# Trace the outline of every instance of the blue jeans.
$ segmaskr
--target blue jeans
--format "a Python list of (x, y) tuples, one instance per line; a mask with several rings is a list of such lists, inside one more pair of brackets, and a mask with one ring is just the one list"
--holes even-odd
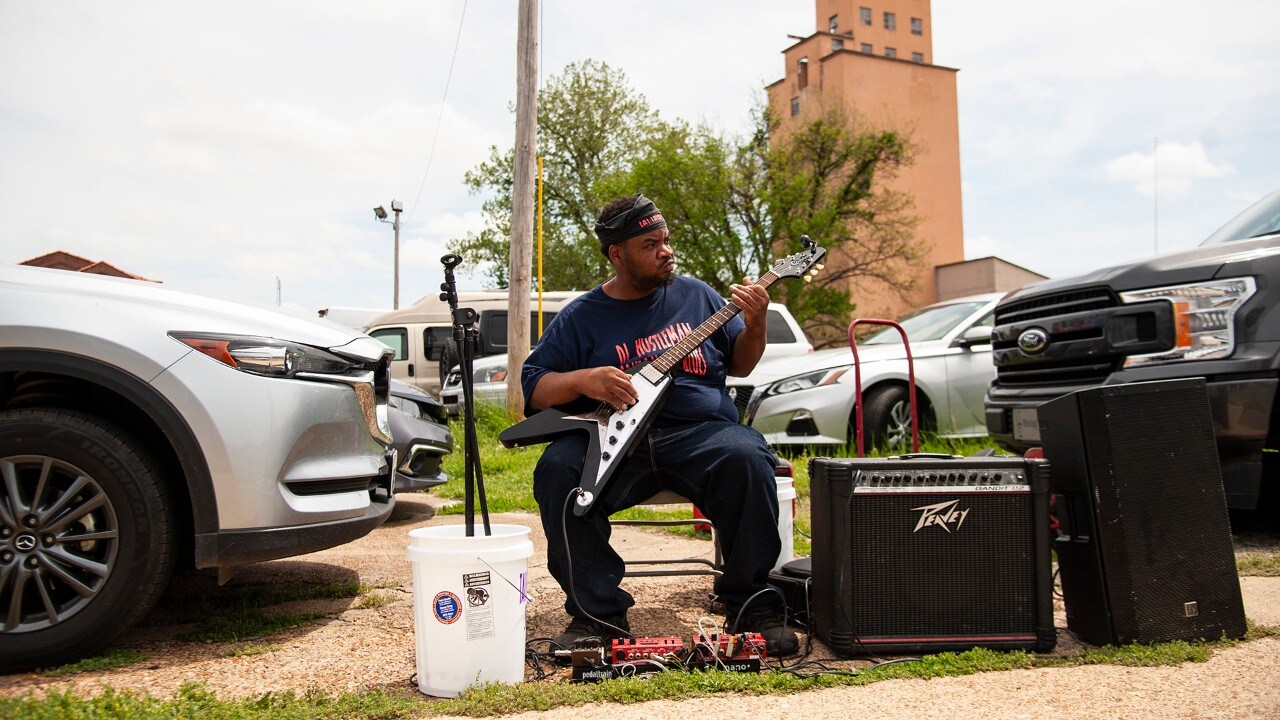
[[(579, 484), (588, 438), (577, 432), (557, 439), (546, 448), (534, 471), (534, 490), (547, 540), (549, 570), (566, 594), (565, 610), (571, 615), (580, 616), (574, 597), (584, 611), (598, 618), (623, 613), (635, 603), (631, 595), (620, 587), (626, 565), (609, 544), (611, 530), (608, 515), (639, 504), (665, 488), (689, 498), (715, 524), (724, 554), (724, 569), (713, 586), (731, 618), (754, 593), (767, 587), (768, 575), (780, 552), (775, 462), (760, 433), (746, 426), (722, 420), (652, 429), (630, 458), (621, 465), (590, 518), (584, 520), (568, 512), (566, 498)], [(767, 592), (750, 602), (751, 611), (780, 605), (779, 594)]]

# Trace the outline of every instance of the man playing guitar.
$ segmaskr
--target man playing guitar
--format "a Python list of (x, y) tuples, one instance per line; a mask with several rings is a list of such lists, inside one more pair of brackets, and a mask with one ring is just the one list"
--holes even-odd
[[(791, 655), (798, 650), (797, 636), (784, 625), (781, 595), (766, 591), (769, 572), (780, 553), (774, 459), (758, 431), (737, 422), (737, 410), (725, 390), (726, 375), (746, 376), (757, 365), (766, 344), (767, 287), (746, 280), (731, 287), (732, 301), (742, 312), (726, 321), (672, 369), (673, 387), (645, 436), (634, 444), (634, 454), (620, 462), (606, 492), (589, 499), (599, 510), (568, 515), (570, 496), (586, 494), (578, 489), (590, 443), (584, 433), (562, 433), (546, 448), (534, 472), (534, 491), (548, 543), (548, 568), (566, 594), (565, 609), (574, 620), (556, 642), (567, 648), (583, 637), (599, 637), (604, 643), (628, 635), (627, 611), (635, 602), (620, 585), (625, 563), (609, 544), (609, 514), (638, 504), (665, 488), (689, 498), (716, 526), (725, 556), (723, 573), (715, 579), (714, 590), (727, 609), (727, 631), (761, 633), (771, 656)], [(567, 306), (556, 316), (525, 363), (521, 378), (528, 414), (589, 399), (622, 411), (639, 401), (630, 371), (657, 358), (726, 305), (705, 282), (677, 274), (667, 225), (654, 203), (640, 194), (616, 199), (602, 209), (594, 230), (616, 275)]]

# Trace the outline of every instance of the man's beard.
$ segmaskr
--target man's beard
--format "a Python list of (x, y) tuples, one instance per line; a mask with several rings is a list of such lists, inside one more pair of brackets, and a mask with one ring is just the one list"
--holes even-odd
[(643, 274), (638, 266), (629, 256), (624, 254), (623, 259), (623, 265), (627, 270), (633, 286), (642, 291), (651, 291), (663, 287), (669, 286), (674, 282), (676, 275), (674, 258), (668, 270), (658, 272), (658, 274), (650, 275)]

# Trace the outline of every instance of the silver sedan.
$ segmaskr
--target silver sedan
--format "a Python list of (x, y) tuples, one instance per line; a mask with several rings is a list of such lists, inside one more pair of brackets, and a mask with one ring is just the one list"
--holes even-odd
[[(993, 308), (1004, 293), (993, 293), (940, 302), (911, 313), (899, 321), (908, 334), (914, 365), (921, 431), (947, 437), (977, 437), (986, 435), (983, 400), (987, 385), (994, 375), (990, 339)], [(854, 382), (853, 353), (848, 346), (761, 364), (748, 379), (730, 378), (730, 395), (749, 398), (743, 420), (762, 433), (773, 446), (854, 445)], [(858, 344), (864, 408), (864, 442), (867, 447), (886, 447), (891, 450), (910, 450), (911, 428), (906, 353), (896, 329), (884, 328)]]

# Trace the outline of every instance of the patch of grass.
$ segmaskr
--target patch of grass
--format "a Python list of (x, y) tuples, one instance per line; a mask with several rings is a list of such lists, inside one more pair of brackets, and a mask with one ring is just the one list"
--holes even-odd
[(386, 606), (395, 603), (397, 599), (386, 594), (373, 592), (360, 598), (354, 607), (357, 609), (374, 609)]
[(87, 672), (97, 672), (114, 669), (138, 663), (148, 658), (147, 654), (134, 650), (117, 649), (97, 656), (82, 659), (76, 662), (43, 670), (41, 674), (52, 676), (64, 676)]
[(15, 720), (96, 720), (100, 718), (116, 718), (132, 720), (168, 720), (174, 718), (198, 718), (205, 720), (337, 720), (352, 718), (372, 720), (394, 720), (420, 715), (424, 707), (422, 697), (388, 691), (375, 691), (331, 695), (323, 692), (293, 693), (268, 693), (255, 698), (239, 699), (220, 699), (203, 685), (189, 684), (182, 687), (174, 697), (162, 699), (145, 694), (108, 689), (95, 696), (83, 697), (71, 691), (51, 693), (43, 698), (0, 698), (0, 717)]
[[(491, 513), (512, 512), (537, 513), (538, 509), (532, 493), (533, 470), (545, 446), (539, 445), (516, 449), (507, 449), (497, 440), (497, 434), (514, 423), (504, 406), (492, 403), (476, 403), (476, 425), (478, 442), (483, 463), (482, 469), (487, 506)], [(453, 480), (432, 490), (437, 496), (446, 499), (463, 500), (465, 491), (464, 438), (464, 425), (460, 417), (451, 422), (451, 431), (455, 437), (456, 451), (444, 457), (443, 467)], [(460, 503), (437, 508), (439, 514), (463, 514), (464, 506)]]
[(200, 642), (232, 642), (261, 637), (306, 624), (324, 616), (316, 612), (288, 613), (269, 613), (264, 608), (284, 603), (311, 600), (354, 598), (372, 588), (357, 582), (345, 583), (269, 585), (249, 585), (232, 588), (225, 592), (219, 591), (202, 600), (198, 613), (204, 626), (178, 637), (178, 640)]
[(259, 608), (249, 608), (218, 615), (203, 628), (178, 636), (178, 640), (198, 642), (232, 642), (262, 637), (307, 624), (325, 615), (317, 612), (271, 614)]
[[(157, 699), (148, 695), (107, 690), (97, 696), (82, 697), (72, 692), (52, 693), (44, 698), (0, 699), (0, 716), (17, 720), (51, 720), (110, 717), (143, 720), (179, 717), (194, 717), (233, 720), (275, 719), (324, 720), (331, 718), (396, 718), (438, 715), (485, 717), (534, 710), (540, 711), (603, 702), (626, 704), (658, 699), (676, 700), (732, 693), (743, 695), (779, 695), (826, 687), (869, 684), (883, 680), (912, 678), (925, 679), (1018, 669), (1083, 665), (1155, 666), (1207, 661), (1213, 650), (1234, 645), (1235, 640), (1205, 643), (1180, 642), (1096, 648), (1065, 657), (1041, 657), (1023, 651), (1001, 652), (981, 648), (959, 653), (946, 653), (823, 674), (810, 674), (814, 668), (791, 668), (786, 672), (751, 674), (710, 671), (661, 673), (646, 680), (630, 678), (595, 684), (551, 682), (510, 685), (495, 684), (469, 689), (453, 700), (431, 700), (409, 690), (400, 691), (384, 689), (336, 695), (321, 693), (270, 693), (251, 699), (221, 700), (201, 685), (185, 685), (172, 699)], [(1280, 628), (1254, 627), (1247, 640), (1280, 634)]]
[(1249, 641), (1270, 637), (1280, 637), (1280, 626), (1256, 625), (1252, 621), (1248, 621), (1248, 630), (1243, 640)]
[(232, 658), (237, 657), (248, 657), (270, 653), (278, 650), (280, 646), (276, 644), (246, 644), (241, 646), (234, 648), (222, 654), (222, 657)]
[(1239, 576), (1256, 576), (1273, 577), (1280, 576), (1280, 554), (1262, 551), (1247, 551), (1236, 554), (1236, 563)]

